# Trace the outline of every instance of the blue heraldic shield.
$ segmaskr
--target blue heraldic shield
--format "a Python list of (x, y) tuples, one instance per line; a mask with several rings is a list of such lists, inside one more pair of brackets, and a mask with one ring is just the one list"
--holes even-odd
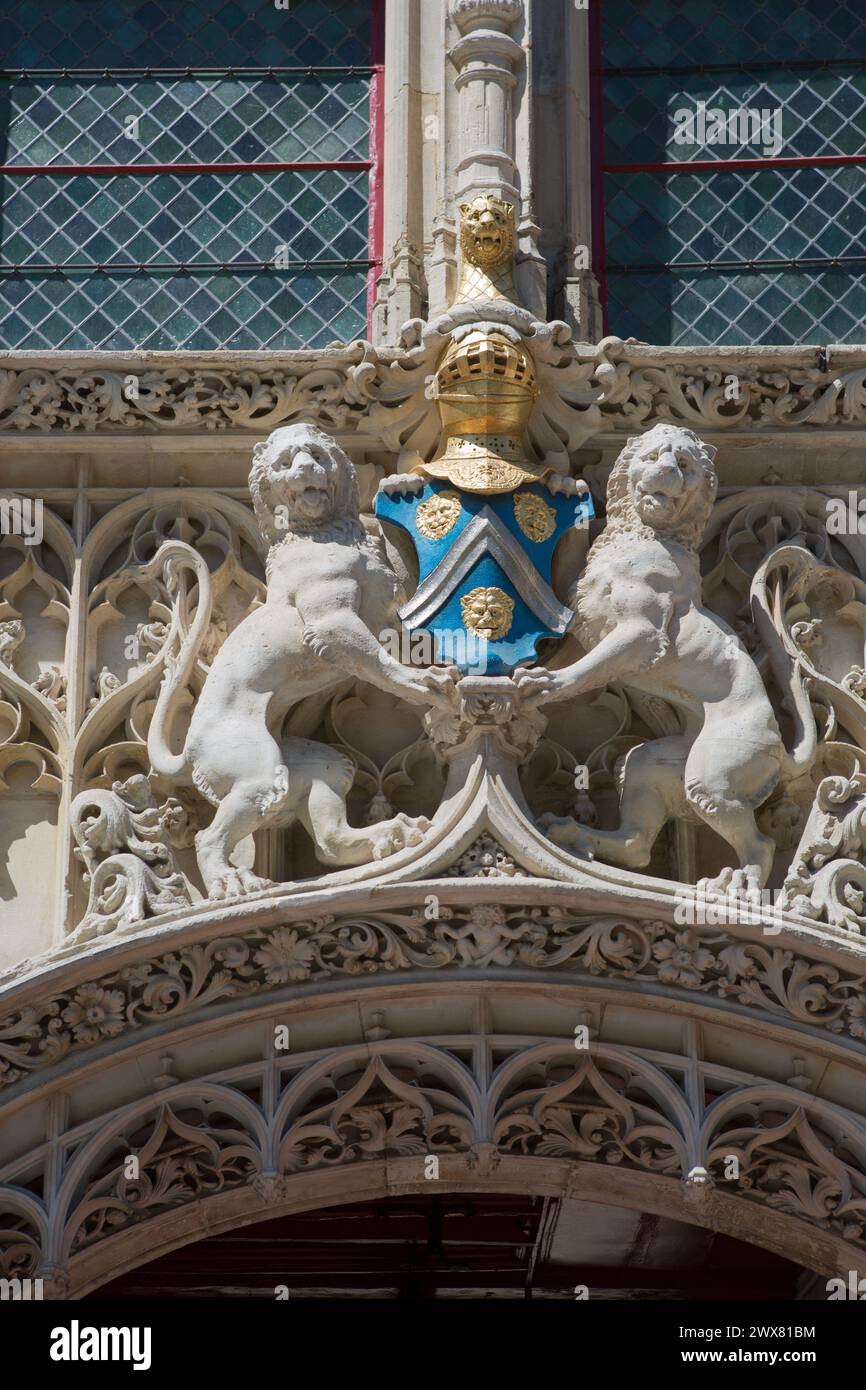
[(586, 527), (595, 514), (590, 494), (551, 493), (542, 485), (533, 484), (495, 495), (468, 492), (445, 480), (429, 479), (419, 491), (379, 490), (374, 511), (381, 521), (401, 528), (414, 543), (420, 575), (415, 593), (400, 610), (401, 621), (410, 634), (422, 629), (431, 635), (437, 660), (453, 662), (464, 674), (508, 675), (519, 665), (533, 663), (540, 639), (564, 636), (573, 615), (570, 609), (560, 602), (550, 586), (556, 544), (571, 527)]

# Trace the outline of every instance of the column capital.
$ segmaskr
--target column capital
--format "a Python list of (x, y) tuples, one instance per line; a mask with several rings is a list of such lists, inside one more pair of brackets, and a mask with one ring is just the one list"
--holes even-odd
[(451, 0), (450, 11), (452, 17), (462, 32), (482, 26), (498, 27), (504, 32), (517, 23), (524, 15), (524, 0)]

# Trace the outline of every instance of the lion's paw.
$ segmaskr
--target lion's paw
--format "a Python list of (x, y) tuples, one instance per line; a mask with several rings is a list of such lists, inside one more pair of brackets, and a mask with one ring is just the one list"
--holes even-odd
[(238, 897), (258, 892), (273, 886), (271, 880), (257, 876), (250, 869), (231, 869), (209, 885), (209, 897), (212, 901)]
[(379, 485), (379, 492), (387, 496), (392, 496), (404, 494), (417, 495), (423, 491), (426, 484), (423, 476), (416, 474), (397, 474), (384, 478)]
[(373, 858), (377, 860), (387, 857), (407, 847), (416, 846), (422, 843), (425, 833), (429, 830), (431, 823), (427, 817), (410, 817), (402, 812), (392, 819), (373, 828), (371, 835), (373, 846)]
[(553, 813), (548, 812), (539, 817), (538, 824), (548, 838), (554, 843), (588, 858), (592, 858), (592, 844), (590, 836), (583, 826), (572, 817), (558, 817)]
[(696, 888), (698, 896), (719, 898), (752, 899), (760, 899), (762, 886), (760, 873), (756, 867), (747, 866), (743, 868), (725, 868), (717, 876), (703, 878), (698, 881)]

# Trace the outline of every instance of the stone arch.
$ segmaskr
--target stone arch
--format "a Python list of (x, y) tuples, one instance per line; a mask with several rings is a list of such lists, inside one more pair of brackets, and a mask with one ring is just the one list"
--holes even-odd
[[(795, 1218), (767, 1208), (757, 1210), (738, 1198), (716, 1193), (707, 1201), (690, 1201), (676, 1181), (634, 1174), (626, 1184), (623, 1173), (591, 1164), (553, 1165), (545, 1159), (508, 1160), (494, 1173), (468, 1172), (460, 1176), (440, 1175), (436, 1191), (445, 1194), (518, 1194), (579, 1198), (665, 1217), (728, 1235), (783, 1256), (826, 1278), (854, 1269), (866, 1275), (866, 1262), (837, 1237), (811, 1231)], [(112, 1279), (169, 1252), (207, 1237), (286, 1215), (397, 1196), (430, 1193), (430, 1184), (422, 1178), (402, 1178), (388, 1163), (376, 1162), (312, 1175), (276, 1196), (251, 1187), (160, 1217), (132, 1231), (128, 1237), (112, 1237), (80, 1262), (69, 1287), (72, 1298), (95, 1292)]]
[[(622, 986), (610, 996), (613, 1022), (578, 1051), (568, 1021), (599, 1008), (584, 986), (466, 977), (443, 993), (444, 980), (397, 981), (364, 991), (288, 988), (282, 994), (180, 1017), (134, 1037), (119, 1051), (78, 1069), (61, 1060), (41, 1078), (18, 1084), (11, 1114), (65, 1093), (82, 1119), (52, 1133), (45, 1145), (1, 1169), (0, 1218), (7, 1251), (27, 1244), (29, 1271), (43, 1271), (74, 1298), (190, 1240), (268, 1218), (348, 1202), (430, 1191), (423, 1160), (438, 1158), (438, 1191), (577, 1197), (665, 1216), (751, 1241), (826, 1276), (866, 1267), (866, 1124), (842, 1095), (810, 1095), (806, 1073), (785, 1079), (793, 1046), (814, 1076), (821, 1053), (836, 1053), (835, 1072), (862, 1070), (861, 1057), (826, 1039), (810, 1050), (803, 1036), (766, 1019), (747, 1021), (701, 1002), (675, 1010)], [(736, 1042), (766, 1055), (762, 1074), (739, 1070), (725, 1054)], [(294, 1047), (283, 1056), (273, 1049), (274, 1024), (291, 1016)], [(154, 996), (166, 1002), (177, 983), (157, 974), (147, 977)], [(139, 1157), (138, 1172), (123, 1173), (123, 1154)], [(96, 1078), (106, 1085), (106, 1106), (94, 1102)], [(724, 1172), (728, 1156), (737, 1157), (737, 1181)]]

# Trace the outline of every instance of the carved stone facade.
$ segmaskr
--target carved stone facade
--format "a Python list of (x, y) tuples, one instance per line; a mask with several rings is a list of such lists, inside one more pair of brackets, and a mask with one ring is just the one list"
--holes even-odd
[[(548, 319), (526, 103), (519, 103), (533, 13), (519, 0), (451, 0), (450, 6), (389, 5), (388, 128), (431, 113), (455, 134), (439, 177), (413, 165), (387, 205), (392, 248), (378, 289), (376, 341), (290, 354), (1, 354), (0, 403), (6, 510), (39, 504), (39, 535), (4, 533), (0, 551), (0, 1276), (45, 1277), (53, 1297), (80, 1296), (164, 1249), (276, 1213), (424, 1190), (423, 1158), (438, 1157), (443, 1190), (569, 1194), (665, 1214), (747, 1239), (828, 1277), (866, 1266), (866, 547), (857, 519), (866, 419), (866, 350), (675, 349), (595, 337), (593, 279), (562, 260), (562, 318)], [(449, 38), (438, 106), (419, 55), (434, 9)], [(483, 659), (441, 647), (451, 603)], [(563, 232), (572, 248), (586, 211), (576, 198)]]

